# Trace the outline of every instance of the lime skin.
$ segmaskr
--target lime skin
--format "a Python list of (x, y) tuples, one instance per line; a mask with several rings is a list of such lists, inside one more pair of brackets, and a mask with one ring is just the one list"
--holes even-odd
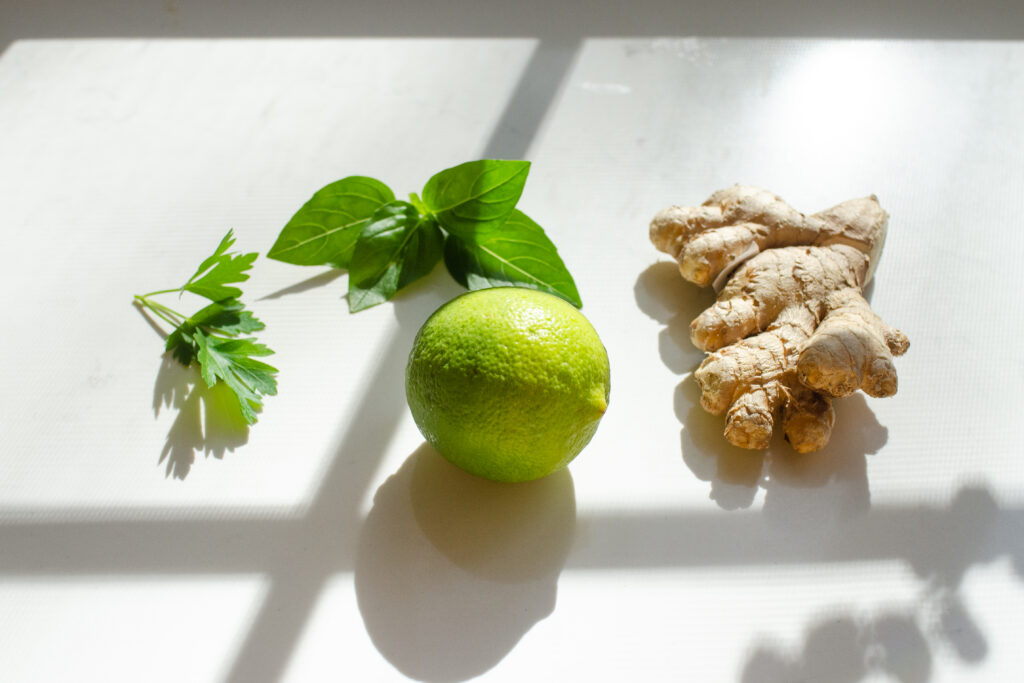
[(607, 352), (592, 325), (575, 307), (553, 295), (526, 288), (502, 287), (469, 292), (446, 303), (429, 317), (415, 338), (406, 369), (406, 397), (415, 422), (427, 441), (451, 463), (477, 476), (500, 482), (520, 482), (538, 479), (564, 467), (590, 442), (609, 403), (610, 373)]

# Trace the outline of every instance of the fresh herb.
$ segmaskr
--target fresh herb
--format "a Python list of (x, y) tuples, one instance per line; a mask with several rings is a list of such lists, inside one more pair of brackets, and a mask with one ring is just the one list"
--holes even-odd
[[(174, 328), (167, 338), (165, 347), (183, 366), (197, 362), (204, 381), (211, 389), (218, 382), (223, 382), (236, 396), (243, 416), (248, 424), (254, 424), (262, 407), (262, 396), (276, 394), (276, 368), (255, 358), (273, 355), (273, 351), (253, 338), (240, 336), (264, 329), (265, 325), (249, 311), (239, 299), (243, 291), (232, 285), (249, 279), (248, 271), (257, 257), (257, 253), (237, 254), (228, 251), (234, 243), (233, 231), (229, 230), (212, 255), (205, 260), (183, 286), (134, 296), (135, 303)], [(156, 296), (187, 291), (209, 299), (211, 303), (189, 317), (151, 299)]]
[(349, 269), (348, 304), (352, 313), (390, 300), (402, 288), (429, 273), (442, 259), (454, 280), (471, 290), (510, 285), (538, 289), (561, 297), (579, 308), (582, 304), (576, 286), (553, 244), (539, 225), (516, 208), (531, 165), (527, 161), (478, 159), (441, 171), (427, 181), (420, 196), (411, 193), (408, 201), (396, 200), (392, 191), (381, 181), (361, 176), (346, 177), (321, 189), (287, 222), (268, 254), (270, 258), (298, 265), (325, 265)]
[(386, 185), (372, 178), (352, 176), (330, 184), (318, 191), (288, 222), (268, 254), (270, 258), (298, 265), (330, 265), (340, 268), (347, 268), (357, 239), (363, 228), (379, 207), (395, 200), (394, 195)]

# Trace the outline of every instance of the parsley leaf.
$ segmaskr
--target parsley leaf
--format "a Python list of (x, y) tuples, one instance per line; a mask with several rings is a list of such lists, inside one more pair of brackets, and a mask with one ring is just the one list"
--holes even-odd
[(204, 381), (212, 388), (220, 379), (237, 395), (244, 419), (250, 424), (256, 423), (258, 413), (263, 407), (261, 395), (273, 395), (277, 393), (275, 368), (253, 357), (273, 355), (273, 351), (251, 338), (227, 339), (209, 336), (198, 330), (193, 334), (198, 348), (197, 358)]
[[(134, 297), (135, 303), (174, 328), (166, 338), (165, 349), (183, 365), (198, 364), (204, 381), (210, 388), (222, 381), (235, 395), (244, 418), (248, 424), (254, 424), (262, 407), (262, 395), (276, 395), (276, 368), (254, 358), (272, 355), (273, 351), (253, 338), (241, 336), (262, 330), (266, 326), (239, 300), (241, 289), (228, 285), (248, 280), (248, 271), (257, 257), (256, 253), (241, 255), (227, 252), (235, 241), (230, 229), (213, 254), (203, 261), (193, 276), (180, 288), (157, 291)], [(213, 302), (188, 317), (154, 300), (156, 295), (187, 291), (209, 298)]]
[(242, 293), (239, 288), (228, 286), (229, 283), (238, 283), (248, 280), (249, 276), (246, 271), (250, 269), (259, 254), (255, 253), (237, 255), (226, 252), (234, 243), (233, 231), (229, 230), (213, 254), (202, 262), (196, 272), (181, 289), (204, 297), (214, 301), (240, 297)]
[(266, 326), (249, 311), (245, 310), (244, 304), (236, 299), (227, 299), (209, 305), (190, 316), (169, 335), (165, 346), (181, 364), (188, 365), (195, 355), (196, 345), (194, 334), (198, 328), (208, 334), (230, 337), (262, 330)]

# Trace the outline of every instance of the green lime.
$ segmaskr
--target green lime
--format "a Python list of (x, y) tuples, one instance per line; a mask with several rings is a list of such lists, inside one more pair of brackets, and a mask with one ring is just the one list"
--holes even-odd
[(608, 405), (610, 378), (607, 352), (592, 325), (576, 308), (556, 296), (525, 288), (507, 287), (473, 291), (449, 301), (430, 316), (416, 336), (406, 370), (406, 395), (414, 420), (428, 442), (451, 463), (473, 474), (496, 481), (519, 482), (540, 478), (567, 465), (592, 438)]

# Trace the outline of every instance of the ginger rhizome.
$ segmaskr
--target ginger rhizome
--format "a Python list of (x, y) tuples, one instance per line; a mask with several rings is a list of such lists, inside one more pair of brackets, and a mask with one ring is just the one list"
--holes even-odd
[(709, 354), (694, 374), (702, 393), (701, 404), (709, 413), (726, 416), (725, 436), (733, 445), (753, 449), (767, 448), (779, 420), (794, 450), (803, 453), (819, 450), (828, 443), (835, 418), (831, 399), (851, 394), (859, 388), (875, 398), (896, 394), (897, 378), (892, 358), (906, 352), (909, 342), (902, 332), (885, 324), (871, 309), (862, 292), (877, 264), (885, 238), (888, 217), (874, 196), (847, 201), (812, 216), (802, 215), (772, 193), (757, 188), (737, 186), (716, 192), (699, 207), (670, 207), (658, 213), (650, 224), (650, 238), (656, 247), (677, 259), (682, 277), (700, 286), (713, 286), (718, 293), (717, 302), (691, 323), (691, 340)]

